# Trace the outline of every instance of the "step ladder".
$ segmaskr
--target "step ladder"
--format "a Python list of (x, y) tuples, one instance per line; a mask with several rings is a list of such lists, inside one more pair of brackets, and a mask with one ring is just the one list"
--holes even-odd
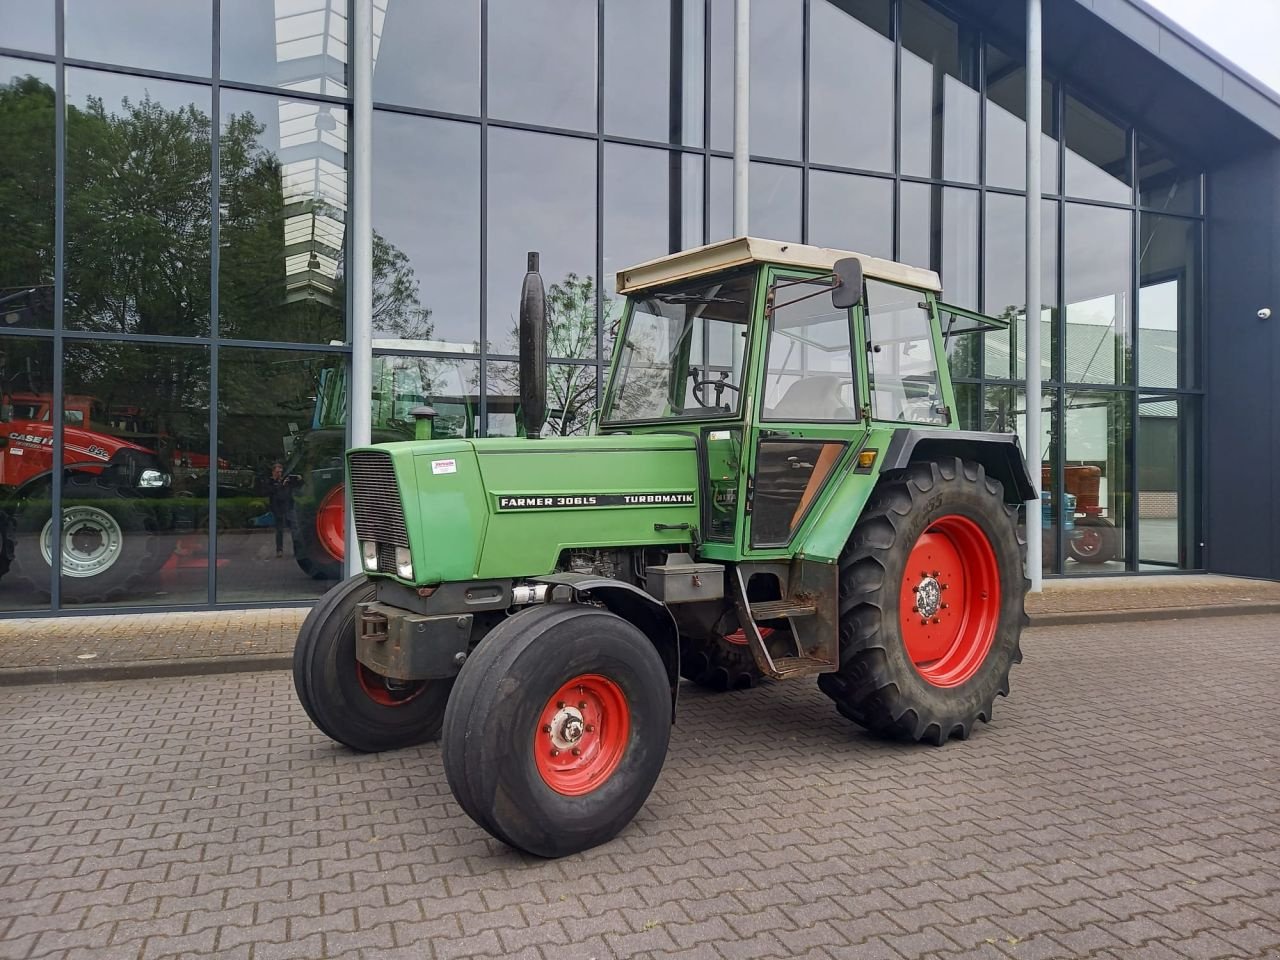
[[(822, 650), (830, 645), (814, 644), (808, 650), (802, 641), (795, 622), (812, 623), (818, 612), (816, 603), (804, 596), (753, 603), (749, 602), (741, 566), (735, 566), (733, 578), (733, 591), (735, 603), (743, 631), (758, 667), (766, 675), (776, 679), (785, 679), (831, 672), (838, 668), (833, 659), (813, 655), (816, 650)], [(786, 626), (774, 629), (769, 636), (785, 636), (789, 641), (789, 652), (785, 655), (775, 657), (769, 649), (759, 625), (767, 621), (782, 621)]]

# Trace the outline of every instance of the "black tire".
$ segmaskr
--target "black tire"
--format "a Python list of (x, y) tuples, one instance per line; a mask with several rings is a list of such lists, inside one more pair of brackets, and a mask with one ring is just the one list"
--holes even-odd
[[(531, 607), (503, 621), (488, 634), (463, 667), (446, 711), (441, 744), (447, 782), (463, 810), (480, 826), (506, 844), (542, 857), (561, 857), (604, 843), (621, 832), (645, 802), (663, 766), (671, 727), (671, 691), (663, 661), (647, 637), (632, 624), (600, 608), (565, 604)], [(616, 766), (600, 783), (572, 796), (553, 789), (538, 768), (534, 750), (543, 748), (542, 714), (564, 684), (586, 675), (605, 678), (623, 693), (629, 725)], [(547, 753), (553, 745), (548, 734)]]
[(313, 579), (339, 581), (343, 575), (343, 560), (333, 556), (320, 540), (316, 525), (316, 512), (313, 507), (297, 505), (290, 522), (290, 532), (295, 561), (301, 570)]
[[(64, 569), (59, 583), (62, 603), (78, 605), (98, 604), (139, 596), (147, 592), (144, 585), (169, 555), (161, 555), (166, 544), (148, 521), (145, 501), (118, 487), (99, 482), (97, 478), (70, 476), (63, 485), (64, 535), (67, 524), (81, 520), (92, 530), (114, 527), (107, 537), (119, 536), (115, 560), (98, 571), (75, 577)], [(43, 498), (20, 501), (14, 515), (13, 571), (16, 579), (39, 596), (46, 598), (50, 595), (50, 566), (41, 549), (45, 529), (52, 516), (48, 501)], [(102, 534), (90, 532), (90, 544)]]
[(701, 687), (720, 692), (753, 688), (763, 677), (747, 644), (734, 642), (719, 635), (709, 638), (682, 636), (680, 645), (681, 663), (681, 676)]
[[(1017, 507), (1004, 502), (1002, 484), (987, 476), (978, 463), (953, 459), (937, 463), (919, 463), (882, 475), (840, 559), (840, 670), (819, 677), (819, 687), (835, 700), (841, 713), (877, 733), (895, 738), (941, 744), (953, 737), (966, 740), (978, 721), (990, 721), (995, 696), (1007, 694), (1010, 667), (1021, 660), (1020, 635), (1025, 623), (1024, 600), (1029, 581), (1024, 578), (1025, 542), (1017, 531)], [(942, 687), (925, 679), (908, 654), (898, 607), (908, 560), (918, 539), (940, 518), (958, 516), (977, 525), (992, 549), (1001, 596), (994, 633), (984, 657), (962, 683)]]
[[(379, 676), (359, 665), (355, 657), (355, 629), (359, 603), (374, 599), (375, 587), (364, 575), (357, 575), (334, 587), (319, 600), (301, 627), (293, 655), (293, 680), (300, 703), (317, 728), (337, 742), (361, 752), (379, 752), (418, 744), (438, 737), (453, 680), (427, 680), (378, 689)], [(381, 701), (374, 699), (374, 692), (385, 698)]]
[(1068, 556), (1080, 563), (1099, 564), (1115, 559), (1119, 549), (1118, 533), (1111, 521), (1102, 517), (1082, 516), (1075, 519), (1075, 528), (1084, 531), (1085, 536), (1068, 539), (1067, 544)]

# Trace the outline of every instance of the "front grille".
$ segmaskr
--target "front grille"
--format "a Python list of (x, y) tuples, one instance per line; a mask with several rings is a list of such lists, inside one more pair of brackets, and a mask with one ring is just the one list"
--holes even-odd
[(379, 572), (395, 573), (394, 547), (399, 546), (407, 548), (409, 544), (402, 504), (390, 455), (380, 451), (354, 451), (348, 457), (354, 518), (357, 536), (361, 542), (371, 540), (379, 544)]

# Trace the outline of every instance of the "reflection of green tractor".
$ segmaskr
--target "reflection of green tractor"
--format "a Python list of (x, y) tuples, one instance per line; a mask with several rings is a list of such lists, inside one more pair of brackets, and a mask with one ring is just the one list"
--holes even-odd
[[(317, 373), (317, 398), (310, 428), (291, 437), (287, 473), (300, 478), (290, 524), (295, 559), (301, 569), (315, 579), (334, 580), (342, 578), (346, 516), (343, 456), (346, 444), (347, 379), (345, 366), (336, 363)], [(414, 430), (408, 411), (429, 402), (437, 412), (433, 435), (438, 438), (470, 437), (478, 433), (478, 396), (435, 396), (433, 372), (414, 362), (399, 364), (392, 358), (375, 358), (372, 412), (372, 439), (376, 444), (413, 438)], [(515, 398), (489, 397), (490, 414), (515, 411)], [(440, 361), (423, 360), (421, 365), (440, 364)]]
[[(884, 736), (936, 744), (971, 735), (1007, 691), (1025, 617), (1024, 548), (1017, 531), (1019, 506), (1036, 495), (1015, 436), (959, 431), (938, 300), (940, 281), (932, 271), (800, 244), (738, 238), (623, 270), (617, 286), (627, 297), (595, 436), (431, 439), (431, 408), (417, 408), (415, 440), (349, 450), (346, 460), (362, 571), (319, 600), (299, 632), (293, 676), (301, 704), (322, 732), (359, 751), (385, 751), (441, 736), (443, 770), (457, 802), (478, 825), (502, 841), (541, 856), (563, 856), (605, 842), (627, 826), (658, 779), (666, 755), (681, 675), (712, 688), (760, 678), (814, 680), (844, 716)], [(520, 322), (522, 412), (528, 437), (538, 437), (545, 413), (545, 302), (534, 256), (525, 283)], [(779, 743), (812, 721), (792, 711), (770, 718)]]

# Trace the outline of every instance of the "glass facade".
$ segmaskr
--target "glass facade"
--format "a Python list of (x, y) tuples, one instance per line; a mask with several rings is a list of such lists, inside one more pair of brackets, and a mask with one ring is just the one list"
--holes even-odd
[[(0, 0), (0, 217), (0, 366), (6, 434), (37, 438), (2, 448), (0, 478), (18, 546), (0, 583), (0, 610), (306, 601), (333, 583), (333, 492), (347, 425), (349, 0), (185, 0), (176, 3)], [(583, 432), (595, 407), (618, 313), (614, 274), (628, 264), (731, 234), (733, 0), (457, 0), (376, 0), (373, 80), (374, 436), (403, 436), (408, 407), (427, 399), (442, 411), (437, 428), (461, 436), (517, 434), (514, 324), (526, 251), (540, 250), (551, 316), (548, 432)], [(963, 426), (1023, 430), (1026, 320), (1022, 282), (1025, 96), (1019, 55), (925, 0), (782, 0), (757, 6), (752, 19), (751, 233), (864, 251), (938, 269), (951, 301), (1011, 317), (1013, 328), (950, 354)], [(1044, 96), (1042, 355), (1048, 573), (1199, 567), (1199, 440), (1204, 197), (1200, 170), (1140, 124), (1051, 79)]]

